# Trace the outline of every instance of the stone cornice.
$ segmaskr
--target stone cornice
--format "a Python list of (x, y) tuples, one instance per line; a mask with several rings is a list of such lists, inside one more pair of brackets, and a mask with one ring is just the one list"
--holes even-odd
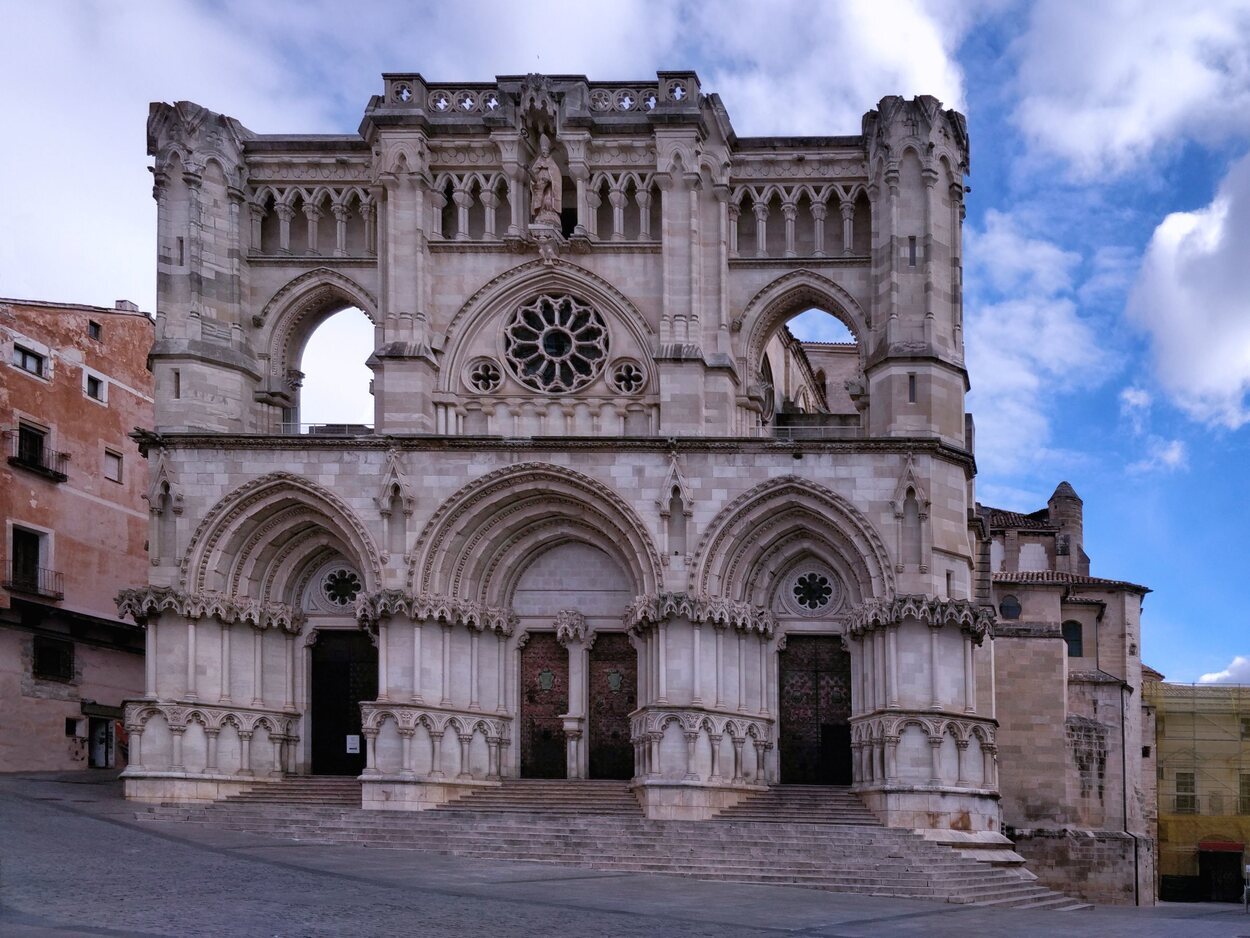
[(769, 609), (718, 597), (671, 592), (640, 595), (627, 607), (623, 620), (627, 630), (637, 632), (674, 617), (685, 618), (694, 623), (758, 632), (765, 635), (772, 635), (776, 627), (775, 617)]
[(987, 635), (992, 634), (995, 622), (995, 615), (992, 607), (963, 600), (946, 600), (917, 595), (902, 595), (887, 599), (872, 599), (860, 604), (851, 615), (850, 633), (857, 636), (873, 630), (895, 625), (907, 619), (914, 619), (933, 628), (941, 628), (950, 624), (970, 633), (979, 645)]
[(784, 440), (754, 437), (570, 437), (566, 436), (511, 438), (497, 436), (372, 434), (349, 437), (289, 435), (206, 433), (198, 431), (157, 433), (141, 431), (131, 435), (144, 447), (163, 447), (167, 449), (292, 450), (306, 449), (438, 451), (501, 452), (505, 453), (566, 451), (657, 452), (669, 457), (674, 449), (683, 452), (738, 453), (772, 453), (789, 456), (796, 451), (814, 454), (925, 454), (957, 463), (974, 473), (975, 463), (971, 453), (930, 438), (895, 438), (828, 440)]
[(386, 589), (359, 596), (355, 604), (355, 616), (363, 623), (374, 622), (384, 617), (402, 616), (414, 621), (443, 623), (449, 625), (460, 625), (481, 631), (494, 630), (506, 635), (511, 635), (517, 625), (517, 615), (509, 608), (487, 606), (481, 603), (449, 596), (426, 594), (414, 594), (407, 590)]
[(225, 624), (246, 624), (258, 629), (278, 629), (295, 635), (299, 632), (305, 619), (304, 613), (285, 604), (251, 599), (238, 599), (215, 593), (190, 593), (167, 587), (150, 587), (122, 590), (115, 599), (121, 617), (132, 617), (137, 623), (144, 624), (149, 617), (167, 612), (189, 619), (214, 618)]

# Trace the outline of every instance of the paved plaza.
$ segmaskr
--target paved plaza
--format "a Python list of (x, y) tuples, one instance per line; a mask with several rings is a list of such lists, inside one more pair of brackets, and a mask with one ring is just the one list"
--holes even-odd
[(413, 851), (304, 844), (174, 823), (138, 822), (111, 772), (0, 776), (0, 933), (9, 938), (69, 935), (142, 936), (457, 936), (461, 935), (694, 936), (804, 935), (1049, 936), (1250, 936), (1250, 919), (1239, 906), (1168, 904), (1149, 909), (1101, 907), (1087, 912), (999, 911), (922, 901), (837, 894), (787, 887), (694, 882), (680, 877), (608, 873), (543, 864), (468, 860)]

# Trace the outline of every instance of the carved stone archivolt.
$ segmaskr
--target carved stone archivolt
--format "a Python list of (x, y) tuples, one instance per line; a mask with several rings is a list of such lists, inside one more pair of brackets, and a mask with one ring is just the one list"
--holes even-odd
[(445, 623), (483, 631), (490, 630), (511, 635), (517, 625), (517, 615), (509, 608), (488, 606), (475, 601), (434, 594), (414, 594), (406, 590), (382, 590), (358, 596), (355, 606), (356, 617), (363, 624), (374, 623), (385, 617), (404, 617), (415, 621)]
[(299, 634), (304, 621), (304, 614), (285, 604), (244, 598), (236, 598), (214, 593), (188, 593), (173, 588), (150, 586), (145, 588), (122, 590), (115, 599), (121, 618), (129, 617), (140, 624), (145, 624), (148, 618), (167, 613), (194, 620), (213, 618), (225, 624), (246, 624), (258, 629), (278, 629), (293, 634)]
[(862, 603), (853, 610), (849, 632), (855, 636), (895, 625), (909, 619), (937, 628), (949, 625), (969, 633), (978, 645), (993, 631), (995, 616), (993, 607), (962, 600), (938, 599), (921, 595), (902, 595), (887, 599), (871, 599)]
[(776, 627), (775, 617), (769, 609), (710, 595), (667, 592), (639, 595), (627, 608), (623, 620), (626, 630), (635, 634), (673, 618), (685, 618), (692, 622), (736, 629), (741, 631), (772, 635)]
[(300, 738), (294, 732), (296, 718), (276, 711), (233, 707), (229, 708), (171, 703), (129, 702), (125, 708), (125, 726), (130, 733), (142, 732), (153, 717), (160, 715), (173, 733), (183, 732), (193, 724), (201, 726), (210, 735), (218, 733), (228, 725), (242, 733), (252, 734), (259, 729), (265, 729), (272, 739), (279, 738), (285, 741), (295, 741)]

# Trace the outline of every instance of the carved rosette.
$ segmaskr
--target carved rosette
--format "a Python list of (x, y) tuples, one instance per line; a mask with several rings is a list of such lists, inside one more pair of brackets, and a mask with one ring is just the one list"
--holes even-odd
[(225, 624), (241, 623), (260, 629), (278, 629), (293, 634), (300, 632), (305, 619), (304, 614), (285, 604), (244, 598), (234, 598), (215, 593), (188, 593), (168, 587), (146, 587), (121, 591), (115, 599), (121, 618), (129, 617), (142, 626), (149, 617), (167, 612), (190, 619), (214, 618)]
[(643, 631), (671, 618), (682, 617), (699, 624), (707, 623), (719, 627), (759, 633), (771, 636), (776, 628), (775, 616), (769, 609), (720, 597), (698, 594), (663, 592), (638, 596), (627, 608), (623, 620), (627, 631), (635, 633)]
[(904, 595), (886, 599), (871, 599), (857, 606), (851, 617), (850, 634), (855, 636), (897, 624), (909, 618), (923, 623), (933, 628), (941, 628), (950, 625), (970, 634), (976, 644), (980, 644), (987, 635), (992, 635), (995, 618), (993, 607), (962, 600), (947, 600), (915, 595)]

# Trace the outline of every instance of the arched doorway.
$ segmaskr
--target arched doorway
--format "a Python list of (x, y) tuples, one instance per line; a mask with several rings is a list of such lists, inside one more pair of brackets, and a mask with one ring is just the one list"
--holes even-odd
[(839, 636), (790, 634), (786, 636), (786, 646), (779, 656), (779, 749), (781, 782), (787, 784), (825, 784), (848, 785), (853, 781), (850, 739), (851, 693), (850, 656)]
[(631, 779), (634, 774), (634, 758), (630, 730), (630, 715), (637, 705), (638, 654), (625, 633), (615, 632), (597, 636), (589, 657), (587, 730), (588, 740), (588, 776), (593, 779)]

